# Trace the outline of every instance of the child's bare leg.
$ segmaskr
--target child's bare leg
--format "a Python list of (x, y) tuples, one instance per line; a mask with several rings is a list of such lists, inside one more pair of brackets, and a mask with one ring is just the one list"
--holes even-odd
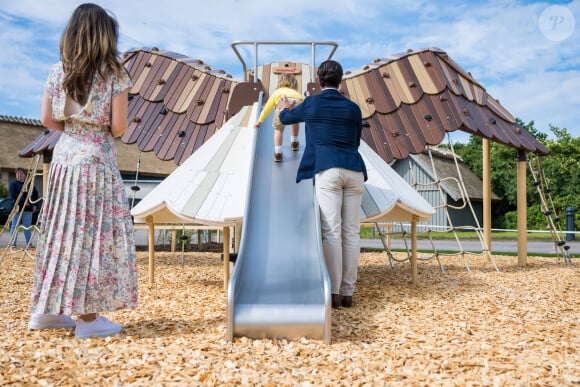
[(283, 138), (283, 134), (282, 130), (276, 129), (274, 131), (274, 143), (275, 147), (280, 147), (282, 146)]
[(292, 124), (291, 127), (291, 136), (296, 137), (298, 136), (299, 132), (299, 124)]
[(282, 160), (282, 149), (283, 131), (279, 129), (275, 129), (274, 132), (274, 161), (277, 162), (281, 162)]
[(292, 151), (297, 151), (299, 147), (298, 137), (299, 129), (299, 124), (292, 124), (291, 127), (291, 147)]

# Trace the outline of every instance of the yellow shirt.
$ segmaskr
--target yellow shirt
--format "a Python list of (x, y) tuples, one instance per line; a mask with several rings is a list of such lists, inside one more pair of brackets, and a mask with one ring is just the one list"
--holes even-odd
[(265, 119), (271, 112), (278, 102), (284, 94), (288, 99), (294, 99), (302, 101), (305, 99), (298, 91), (287, 87), (282, 87), (275, 90), (274, 92), (269, 98), (264, 106), (259, 118), (258, 122), (262, 123)]

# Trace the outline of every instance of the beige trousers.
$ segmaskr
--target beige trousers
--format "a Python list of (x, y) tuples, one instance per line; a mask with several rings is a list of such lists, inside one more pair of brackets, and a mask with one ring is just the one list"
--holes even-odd
[(316, 196), (320, 209), (320, 214), (322, 233), (322, 241), (325, 259), (331, 282), (331, 293), (347, 296), (352, 296), (354, 292), (360, 253), (360, 211), (364, 186), (364, 173), (341, 168), (332, 168), (315, 174), (315, 188)]
[[(283, 132), (285, 128), (285, 124), (282, 123), (279, 118), (279, 114), (282, 109), (280, 109), (276, 107), (272, 125), (274, 129), (279, 130)], [(292, 109), (301, 103), (302, 103), (302, 101), (297, 99), (292, 98), (288, 98), (289, 101), (294, 101), (294, 105), (290, 108), (290, 110)]]

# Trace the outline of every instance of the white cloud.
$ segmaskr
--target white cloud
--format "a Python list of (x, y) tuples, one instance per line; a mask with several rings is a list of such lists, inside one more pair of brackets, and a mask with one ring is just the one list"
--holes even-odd
[[(340, 46), (334, 58), (342, 62), (346, 70), (356, 69), (378, 58), (412, 49), (438, 47), (448, 52), (451, 58), (468, 71), (496, 98), (500, 99), (510, 112), (526, 121), (535, 120), (539, 130), (547, 130), (547, 123), (568, 128), (573, 135), (580, 136), (580, 130), (575, 113), (580, 107), (577, 95), (580, 64), (580, 0), (569, 2), (565, 5), (577, 19), (574, 34), (564, 41), (556, 42), (546, 37), (539, 27), (540, 16), (551, 2), (496, 0), (481, 1), (331, 0), (294, 0), (290, 2), (260, 2), (253, 0), (214, 0), (199, 4), (177, 0), (126, 2), (110, 0), (96, 0), (116, 15), (121, 29), (120, 49), (124, 50), (137, 47), (156, 47), (190, 56), (240, 77), (241, 65), (230, 46), (233, 41), (245, 40), (318, 41), (335, 40)], [(0, 103), (0, 114), (38, 117), (38, 104), (49, 65), (58, 59), (58, 40), (71, 11), (82, 1), (48, 0), (5, 1), (0, 12), (0, 91), (5, 98)], [(292, 50), (288, 46), (259, 48), (260, 63), (286, 59), (310, 62), (310, 48), (304, 47)], [(253, 48), (242, 48), (247, 65), (252, 65)], [(330, 51), (319, 48), (316, 59), (323, 60)]]
[(563, 72), (547, 72), (540, 70), (533, 73), (526, 74), (523, 78), (498, 84), (489, 85), (487, 89), (493, 95), (501, 96), (500, 101), (512, 114), (520, 118), (526, 123), (533, 120), (537, 129), (545, 133), (551, 134), (548, 129), (550, 124), (563, 128), (564, 127), (579, 137), (578, 116), (580, 109), (580, 70)]

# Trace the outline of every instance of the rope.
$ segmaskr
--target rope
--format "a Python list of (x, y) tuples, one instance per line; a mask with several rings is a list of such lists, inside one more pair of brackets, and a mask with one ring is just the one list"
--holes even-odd
[[(466, 258), (466, 254), (477, 255), (486, 255), (489, 260), (496, 271), (500, 271), (499, 270), (487, 245), (483, 236), (480, 224), (466, 189), (457, 156), (454, 150), (450, 135), (451, 134), (447, 133), (449, 145), (457, 173), (458, 178), (452, 176), (443, 178), (439, 178), (431, 147), (427, 148), (430, 162), (433, 173), (433, 179), (431, 182), (419, 183), (414, 171), (413, 165), (409, 162), (409, 169), (413, 187), (419, 192), (430, 191), (438, 191), (440, 205), (434, 205), (434, 208), (443, 210), (448, 226), (442, 232), (452, 232), (455, 240), (458, 246), (458, 251), (453, 253), (442, 253), (438, 251), (432, 234), (432, 229), (428, 227), (426, 232), (422, 233), (430, 243), (433, 254), (416, 258), (421, 261), (428, 261), (435, 258), (441, 271), (445, 271), (444, 267), (440, 259), (441, 256), (454, 256), (461, 255), (467, 271), (471, 271)], [(464, 249), (458, 234), (456, 230), (469, 230), (475, 232), (482, 247), (481, 252), (469, 251)], [(455, 226), (448, 209), (461, 210), (469, 207), (469, 211), (475, 222), (476, 226)], [(449, 181), (457, 185), (460, 196), (461, 205), (454, 205), (448, 204), (447, 196), (442, 187), (442, 183)], [(380, 237), (388, 256), (391, 267), (394, 272), (394, 267), (393, 262), (397, 261), (393, 256), (386, 242), (386, 234), (379, 232)], [(411, 254), (406, 237), (407, 231), (400, 232), (403, 240), (407, 254), (407, 258), (398, 261), (411, 261)], [(401, 230), (404, 230), (404, 225), (400, 223)], [(396, 233), (391, 233), (388, 235), (396, 235)]]
[(554, 246), (555, 253), (559, 262), (561, 257), (563, 257), (565, 262), (572, 266), (572, 261), (569, 252), (569, 247), (566, 243), (560, 236), (562, 232), (561, 227), (560, 217), (558, 217), (552, 198), (551, 192), (544, 172), (541, 165), (540, 158), (534, 154), (530, 153), (527, 158), (530, 171), (537, 191), (540, 197), (541, 209), (542, 212), (546, 217), (547, 222), (546, 226), (550, 233)]
[[(33, 256), (29, 250), (30, 245), (36, 233), (39, 229), (37, 225), (33, 222), (30, 226), (24, 226), (21, 222), (24, 211), (24, 207), (20, 208), (18, 205), (14, 205), (4, 226), (8, 226), (0, 228), (0, 235), (3, 235), (5, 229), (9, 229), (9, 226), (14, 218), (16, 215), (18, 225), (9, 239), (9, 243), (4, 250), (4, 254), (0, 260), (0, 264), (9, 252), (13, 254), (21, 250), (26, 255), (32, 258)], [(37, 172), (41, 155), (36, 155), (30, 162), (23, 186), (15, 202), (19, 204), (24, 194), (25, 196), (25, 202), (29, 202), (32, 204), (40, 203), (43, 199), (44, 193), (40, 194), (37, 200), (31, 200), (35, 179), (37, 175), (43, 176)], [(18, 234), (22, 230), (31, 230), (31, 236), (30, 240), (23, 249), (17, 249), (13, 247)]]
[(135, 175), (135, 179), (134, 184), (135, 185), (131, 186), (132, 194), (130, 206), (130, 208), (133, 208), (135, 200), (136, 193), (140, 190), (139, 184), (138, 186), (141, 161), (141, 157), (142, 151), (139, 151), (139, 152), (137, 160), (137, 165)]

